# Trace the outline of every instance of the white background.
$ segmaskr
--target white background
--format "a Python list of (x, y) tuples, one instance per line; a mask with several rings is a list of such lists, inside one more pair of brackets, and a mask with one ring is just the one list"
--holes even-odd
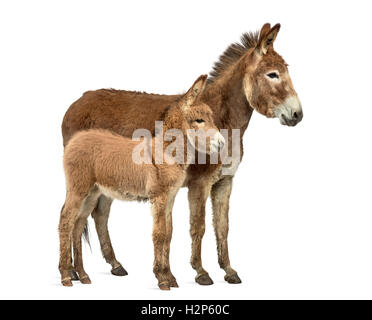
[[(372, 188), (371, 117), (371, 34), (369, 1), (189, 1), (2, 1), (0, 5), (0, 73), (1, 143), (0, 298), (51, 298), (186, 299), (190, 298), (261, 299), (308, 299), (372, 298), (372, 232), (371, 197)], [(216, 284), (203, 288), (194, 282), (195, 273), (189, 264), (191, 241), (189, 236), (187, 190), (181, 189), (174, 208), (174, 232), (170, 264), (181, 288), (161, 292), (152, 271), (151, 217), (148, 204), (114, 202), (109, 226), (117, 257), (130, 274), (119, 279), (110, 274), (110, 266), (103, 261), (91, 219), (92, 253), (86, 248), (84, 255), (86, 269), (93, 282), (90, 286), (77, 283), (71, 288), (61, 287), (58, 269), (58, 221), (65, 194), (62, 161), (63, 147), (60, 127), (65, 111), (84, 91), (106, 87), (161, 93), (180, 93), (187, 89), (199, 75), (210, 71), (213, 63), (230, 43), (238, 40), (243, 32), (257, 30), (266, 22), (283, 24), (274, 47), (290, 65), (290, 75), (304, 107), (304, 119), (297, 127), (289, 128), (255, 113), (244, 136), (245, 156), (235, 178), (230, 210), (230, 259), (244, 283), (232, 286), (223, 280), (224, 272), (219, 269), (211, 220), (210, 201), (207, 212), (207, 229), (203, 244), (203, 264)]]

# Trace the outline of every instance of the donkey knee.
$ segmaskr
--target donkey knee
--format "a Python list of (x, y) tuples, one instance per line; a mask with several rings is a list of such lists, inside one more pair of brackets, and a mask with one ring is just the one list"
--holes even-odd
[(193, 240), (196, 241), (200, 241), (203, 237), (205, 233), (205, 225), (192, 225), (191, 227), (190, 234)]

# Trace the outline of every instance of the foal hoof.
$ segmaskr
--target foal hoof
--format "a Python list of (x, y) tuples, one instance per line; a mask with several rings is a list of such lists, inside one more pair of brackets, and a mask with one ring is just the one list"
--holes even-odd
[(72, 287), (73, 285), (71, 279), (72, 278), (65, 278), (67, 279), (63, 279), (61, 282), (63, 286), (68, 287)]
[(213, 280), (210, 278), (208, 274), (203, 274), (201, 275), (196, 277), (195, 280), (199, 285), (211, 285), (213, 284)]
[(163, 283), (159, 283), (158, 285), (161, 290), (165, 290), (168, 291), (170, 290), (170, 286), (168, 282), (161, 282)]
[(224, 279), (226, 279), (224, 280), (231, 284), (240, 284), (242, 282), (238, 275), (237, 274), (233, 274), (231, 275), (225, 275)]
[(120, 267), (117, 267), (111, 270), (111, 273), (116, 276), (124, 276), (128, 275), (127, 271), (121, 266), (118, 266)]
[(91, 284), (91, 280), (90, 280), (89, 276), (86, 276), (82, 278), (81, 277), (80, 282), (83, 284)]
[(72, 281), (77, 281), (79, 280), (79, 276), (78, 276), (77, 272), (73, 271), (75, 270), (70, 270), (69, 273), (70, 277)]

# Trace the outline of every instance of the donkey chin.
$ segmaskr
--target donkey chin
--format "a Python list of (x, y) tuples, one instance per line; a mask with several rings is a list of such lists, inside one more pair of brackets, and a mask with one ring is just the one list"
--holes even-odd
[(279, 118), (281, 124), (284, 125), (291, 126), (295, 126), (301, 121), (303, 117), (303, 113), (301, 103), (298, 97), (296, 96), (291, 96), (286, 99), (282, 104), (276, 107), (274, 113), (275, 117)]

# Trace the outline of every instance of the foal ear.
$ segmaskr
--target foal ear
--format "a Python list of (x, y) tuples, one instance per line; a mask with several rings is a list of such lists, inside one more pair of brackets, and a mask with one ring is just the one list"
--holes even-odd
[(256, 48), (257, 52), (261, 55), (262, 55), (266, 54), (269, 47), (273, 47), (273, 44), (275, 40), (280, 29), (280, 24), (276, 24), (272, 29), (268, 23), (261, 28), (259, 39)]
[(197, 99), (201, 94), (203, 92), (206, 85), (207, 75), (201, 75), (194, 83), (191, 88), (187, 91), (184, 97), (185, 97), (185, 108), (187, 108), (194, 104)]

